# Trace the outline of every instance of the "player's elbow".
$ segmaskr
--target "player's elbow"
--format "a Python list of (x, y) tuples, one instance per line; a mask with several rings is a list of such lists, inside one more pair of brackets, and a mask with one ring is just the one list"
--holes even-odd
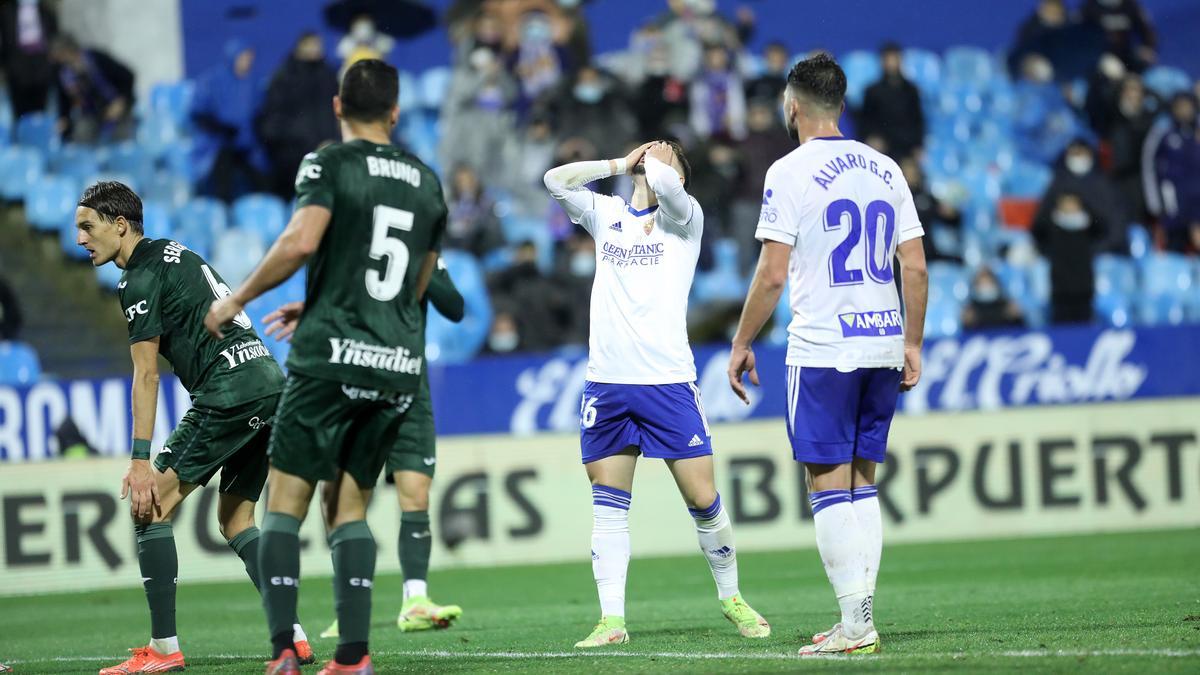
[(547, 190), (553, 195), (557, 197), (562, 191), (562, 183), (555, 175), (555, 169), (550, 169), (543, 175), (543, 183)]
[(316, 252), (320, 242), (319, 239), (304, 236), (302, 232), (293, 230), (284, 232), (279, 241), (284, 253), (290, 258), (297, 258), (301, 260), (305, 260)]

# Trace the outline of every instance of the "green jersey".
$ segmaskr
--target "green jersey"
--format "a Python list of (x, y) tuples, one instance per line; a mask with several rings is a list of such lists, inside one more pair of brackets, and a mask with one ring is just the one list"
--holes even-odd
[(332, 214), (328, 229), (308, 264), (305, 310), (296, 331), (287, 364), (290, 371), (311, 377), (335, 381), (361, 387), (408, 393), (417, 391), (425, 366), (424, 318), (416, 293), (419, 272), (428, 252), (437, 251), (448, 214), (438, 177), (416, 157), (397, 147), (360, 140), (328, 146), (303, 158), (296, 181), (297, 208), (313, 205), (328, 208)]
[(118, 285), (118, 296), (127, 320), (130, 344), (160, 337), (159, 349), (191, 396), (194, 404), (214, 408), (226, 408), (281, 392), (283, 385), (283, 373), (253, 329), (251, 321), (244, 312), (238, 315), (221, 340), (214, 338), (205, 331), (203, 321), (213, 301), (231, 293), (219, 274), (200, 257), (176, 241), (144, 239), (136, 245)]

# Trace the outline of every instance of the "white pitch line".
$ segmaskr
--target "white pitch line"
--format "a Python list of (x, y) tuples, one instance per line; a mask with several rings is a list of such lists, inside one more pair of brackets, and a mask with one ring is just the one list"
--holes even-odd
[[(467, 651), (427, 650), (372, 650), (373, 655), (445, 659), (497, 659), (520, 660), (549, 659), (642, 658), (712, 660), (755, 660), (766, 661), (800, 659), (795, 653), (662, 652), (606, 651), (571, 652)], [(1070, 657), (1123, 657), (1127, 656), (1179, 658), (1200, 657), (1200, 649), (1187, 650), (1169, 649), (1104, 649), (1100, 650), (1027, 650), (992, 652), (885, 652), (880, 654), (843, 657), (838, 658), (899, 660), (906, 659), (957, 659)], [(105, 661), (119, 658), (119, 655), (103, 656), (52, 657), (37, 659), (9, 660), (10, 665), (34, 662), (48, 662), (64, 663)], [(260, 660), (265, 658), (264, 653), (252, 654), (223, 654), (193, 655), (194, 660)]]

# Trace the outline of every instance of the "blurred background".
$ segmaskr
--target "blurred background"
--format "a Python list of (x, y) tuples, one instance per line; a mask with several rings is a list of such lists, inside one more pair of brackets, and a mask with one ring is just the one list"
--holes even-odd
[[(443, 256), (468, 305), (461, 325), (430, 313), (428, 357), (450, 488), (488, 462), (517, 462), (529, 433), (575, 430), (585, 362), (594, 243), (548, 198), (540, 179), (549, 166), (573, 160), (618, 157), (646, 139), (680, 139), (695, 169), (691, 191), (706, 210), (704, 247), (689, 305), (689, 326), (708, 414), (715, 423), (768, 418), (771, 431), (724, 434), (737, 471), (790, 472), (783, 443), (783, 356), (789, 310), (783, 303), (759, 343), (764, 385), (748, 407), (734, 400), (724, 381), (726, 351), (759, 251), (754, 235), (766, 169), (793, 148), (782, 127), (779, 101), (789, 67), (814, 49), (832, 51), (847, 73), (850, 88), (842, 130), (894, 157), (903, 167), (925, 227), (930, 276), (925, 380), (901, 401), (906, 417), (898, 422), (896, 521), (909, 509), (927, 518), (926, 538), (955, 519), (959, 496), (935, 509), (934, 494), (953, 490), (985, 515), (1064, 505), (1080, 527), (1195, 522), (1200, 484), (1171, 482), (1195, 453), (1200, 367), (1200, 141), (1197, 131), (1200, 6), (1195, 0), (1017, 0), (989, 3), (931, 0), (900, 5), (854, 0), (835, 2), (672, 0), (336, 0), (0, 0), (0, 432), (0, 486), (8, 463), (127, 453), (129, 356), (112, 264), (95, 271), (74, 241), (73, 212), (82, 187), (98, 179), (121, 179), (143, 196), (147, 235), (177, 239), (207, 258), (233, 287), (252, 269), (289, 219), (294, 173), (304, 153), (339, 137), (330, 104), (341, 71), (356, 58), (381, 57), (402, 70), (396, 140), (440, 173), (450, 208)], [(165, 377), (155, 448), (188, 405), (185, 391)], [(793, 497), (761, 496), (734, 516), (746, 523), (785, 518)], [(303, 296), (302, 273), (249, 308), (256, 323), (274, 306)], [(574, 441), (565, 434), (540, 441), (574, 473)], [(986, 520), (962, 526), (1021, 533), (1040, 524)], [(1114, 447), (1123, 453), (1125, 483), (1108, 484), (1119, 458), (1101, 461)], [(1068, 470), (1057, 464), (1059, 436), (1075, 439)], [(617, 176), (592, 188), (628, 193), (629, 181)], [(1029, 488), (1002, 499), (987, 490), (1010, 484)], [(483, 447), (511, 448), (504, 457), (471, 454)], [(488, 447), (477, 434), (515, 435)], [(263, 338), (282, 362), (288, 345)]]

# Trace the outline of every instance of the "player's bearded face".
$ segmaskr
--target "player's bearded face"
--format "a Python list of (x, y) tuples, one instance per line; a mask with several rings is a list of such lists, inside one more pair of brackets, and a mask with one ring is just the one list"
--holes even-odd
[(632, 169), (631, 174), (635, 176), (644, 176), (646, 172), (644, 162), (644, 160), (637, 162)]

